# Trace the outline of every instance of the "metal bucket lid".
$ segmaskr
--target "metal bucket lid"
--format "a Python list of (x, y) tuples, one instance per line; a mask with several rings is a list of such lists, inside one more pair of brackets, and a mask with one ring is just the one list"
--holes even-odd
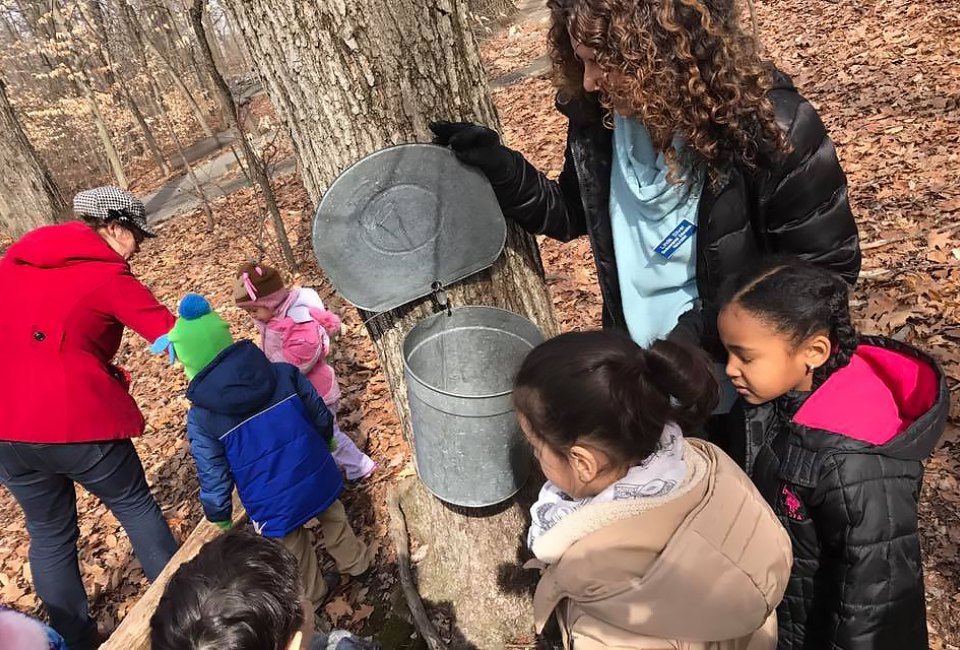
[(490, 184), (482, 173), (459, 162), (450, 150), (434, 145), (412, 144), (386, 148), (365, 157), (343, 172), (328, 189), (316, 212), (313, 225), (313, 246), (319, 264), (340, 295), (357, 307), (372, 312), (384, 312), (431, 294), (437, 281), (445, 287), (493, 265), (504, 247), (507, 226)]

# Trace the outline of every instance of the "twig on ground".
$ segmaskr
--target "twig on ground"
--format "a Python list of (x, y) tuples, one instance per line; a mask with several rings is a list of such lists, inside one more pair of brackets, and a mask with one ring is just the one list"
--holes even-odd
[(861, 251), (867, 251), (906, 241), (912, 237), (905, 236), (889, 239), (882, 239), (865, 243), (861, 245)]
[(404, 515), (400, 506), (400, 495), (395, 486), (390, 486), (387, 495), (387, 508), (390, 515), (390, 533), (396, 547), (398, 565), (402, 588), (415, 625), (430, 650), (446, 650), (446, 646), (439, 636), (428, 616), (414, 582), (410, 565), (409, 539)]
[(897, 268), (884, 268), (868, 269), (861, 272), (859, 276), (859, 280), (865, 280), (888, 281), (902, 274), (911, 272), (948, 270), (960, 268), (959, 264), (924, 263), (920, 263)]

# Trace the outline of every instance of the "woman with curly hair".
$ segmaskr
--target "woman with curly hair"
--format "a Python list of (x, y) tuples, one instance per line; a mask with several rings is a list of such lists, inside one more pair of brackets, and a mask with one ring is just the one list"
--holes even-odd
[[(846, 180), (826, 130), (812, 105), (801, 96), (788, 77), (761, 58), (756, 41), (740, 27), (736, 0), (547, 0), (552, 16), (550, 47), (559, 88), (556, 107), (569, 118), (565, 163), (558, 180), (550, 180), (514, 151), (502, 146), (496, 132), (475, 124), (442, 122), (431, 124), (436, 143), (451, 147), (463, 162), (476, 166), (489, 177), (505, 215), (530, 232), (566, 241), (588, 234), (593, 248), (603, 300), (603, 326), (626, 329), (640, 346), (666, 336), (700, 345), (720, 359), (725, 358), (716, 333), (717, 296), (723, 281), (770, 253), (791, 254), (834, 271), (853, 284), (861, 267), (858, 233), (848, 202)], [(729, 389), (720, 410), (728, 410), (736, 395)]]

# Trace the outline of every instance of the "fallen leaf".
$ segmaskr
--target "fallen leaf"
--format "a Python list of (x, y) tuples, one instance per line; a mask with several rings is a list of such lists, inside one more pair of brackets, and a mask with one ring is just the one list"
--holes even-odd
[(937, 249), (942, 249), (947, 247), (952, 238), (951, 234), (947, 232), (931, 232), (926, 236), (928, 246)]
[(952, 212), (960, 210), (960, 197), (956, 197), (949, 200), (943, 202), (938, 205), (938, 209), (943, 212)]
[(340, 596), (323, 606), (325, 611), (332, 623), (336, 624), (340, 619), (351, 615), (354, 610), (343, 596)]
[(354, 612), (351, 620), (354, 625), (364, 620), (370, 616), (374, 611), (374, 607), (368, 604), (363, 604)]

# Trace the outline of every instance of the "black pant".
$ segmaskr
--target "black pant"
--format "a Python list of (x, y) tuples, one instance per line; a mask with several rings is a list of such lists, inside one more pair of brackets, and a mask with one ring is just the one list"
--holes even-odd
[(35, 589), (47, 609), (52, 627), (63, 636), (70, 650), (86, 650), (96, 644), (96, 625), (89, 616), (87, 597), (81, 579), (76, 545), (79, 535), (74, 481), (78, 483), (102, 501), (117, 518), (127, 533), (137, 556), (149, 580), (154, 580), (177, 549), (177, 545), (159, 508), (148, 489), (142, 466), (132, 443), (128, 440), (102, 443), (61, 444), (37, 444), (0, 442), (0, 482), (8, 488), (23, 509), (30, 538), (29, 556)]

